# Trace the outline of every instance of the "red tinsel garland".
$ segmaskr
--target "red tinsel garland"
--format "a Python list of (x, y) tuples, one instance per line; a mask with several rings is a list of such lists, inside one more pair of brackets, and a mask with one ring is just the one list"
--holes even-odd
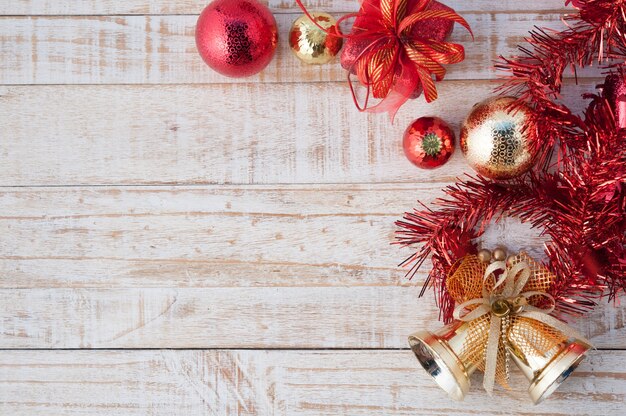
[(574, 115), (568, 107), (558, 101), (563, 84), (563, 74), (567, 68), (581, 68), (604, 62), (609, 66), (613, 59), (617, 65), (622, 64), (626, 55), (626, 0), (580, 0), (576, 2), (579, 12), (563, 16), (568, 28), (562, 31), (540, 28), (530, 32), (530, 36), (526, 40), (529, 46), (519, 46), (520, 55), (509, 58), (501, 57), (495, 68), (508, 72), (504, 85), (497, 89), (501, 93), (518, 97), (520, 102), (528, 105), (534, 109), (535, 120), (539, 136), (544, 138), (543, 149), (549, 152), (555, 143), (559, 145), (558, 150), (566, 152), (565, 146), (572, 147), (577, 144), (568, 139), (578, 136), (583, 123), (580, 117)]
[[(447, 198), (436, 201), (436, 210), (425, 208), (408, 214), (399, 222), (398, 243), (405, 245), (422, 244), (421, 248), (402, 264), (413, 264), (409, 274), (413, 274), (430, 257), (434, 266), (424, 286), (434, 286), (444, 322), (451, 321), (454, 306), (446, 288), (446, 279), (453, 264), (465, 254), (477, 252), (474, 241), (491, 222), (505, 216), (516, 216), (551, 238), (545, 248), (549, 269), (556, 274), (557, 280), (551, 291), (561, 313), (578, 313), (592, 308), (600, 296), (607, 295), (612, 299), (621, 291), (626, 291), (626, 131), (616, 118), (617, 104), (614, 97), (587, 95), (591, 101), (584, 115), (576, 115), (558, 100), (562, 85), (563, 73), (566, 68), (587, 66), (598, 60), (605, 63), (605, 70), (613, 70), (614, 76), (625, 77), (619, 68), (626, 56), (626, 0), (581, 0), (576, 2), (579, 11), (565, 18), (570, 27), (560, 32), (543, 29), (534, 30), (528, 40), (530, 47), (520, 47), (521, 55), (508, 59), (502, 58), (497, 67), (510, 73), (500, 92), (514, 95), (532, 108), (539, 136), (545, 139), (543, 161), (536, 170), (524, 177), (507, 183), (496, 183), (480, 177), (463, 181), (446, 189)], [(551, 151), (554, 147), (559, 151), (555, 163), (551, 163)]]

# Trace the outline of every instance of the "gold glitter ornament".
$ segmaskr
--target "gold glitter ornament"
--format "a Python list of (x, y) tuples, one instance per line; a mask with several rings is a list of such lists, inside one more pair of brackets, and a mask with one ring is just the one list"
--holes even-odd
[(474, 106), (471, 112), (464, 121), (461, 129), (460, 142), (461, 149), (470, 166), (480, 174), (489, 178), (499, 180), (511, 179), (519, 176), (528, 171), (534, 164), (539, 148), (538, 140), (534, 126), (529, 124), (530, 108), (525, 105), (513, 110), (509, 108), (516, 99), (512, 97), (496, 97), (484, 101)]
[(343, 42), (341, 37), (331, 35), (334, 32), (340, 33), (335, 20), (331, 15), (321, 12), (315, 12), (310, 14), (320, 26), (327, 30), (330, 33), (326, 33), (317, 26), (305, 14), (295, 20), (290, 30), (289, 41), (291, 49), (297, 58), (303, 62), (309, 64), (324, 64), (330, 61), (339, 53)]

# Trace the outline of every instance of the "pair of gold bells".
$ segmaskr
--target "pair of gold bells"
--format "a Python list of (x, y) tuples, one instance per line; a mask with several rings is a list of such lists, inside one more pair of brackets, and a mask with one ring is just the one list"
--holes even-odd
[[(541, 292), (534, 290), (540, 285), (551, 281), (551, 274), (523, 254), (507, 258), (503, 249), (495, 249), (493, 255), (485, 250), (466, 260), (452, 278), (463, 277), (455, 282), (449, 277), (449, 282), (453, 287), (460, 280), (467, 283), (467, 269), (478, 264), (498, 261), (501, 266), (505, 264), (516, 272), (531, 264), (533, 273), (527, 286), (533, 290), (515, 298), (507, 299), (491, 296), (489, 317), (508, 323), (504, 330), (498, 334), (499, 359), (506, 360), (506, 375), (508, 379), (508, 359), (514, 362), (530, 383), (528, 393), (535, 404), (542, 402), (556, 390), (580, 363), (591, 346), (587, 341), (569, 332), (565, 325), (556, 325), (559, 329), (532, 320), (524, 316), (525, 294), (532, 301)], [(457, 320), (436, 331), (419, 331), (409, 336), (409, 344), (417, 359), (431, 377), (453, 400), (463, 400), (470, 387), (470, 376), (478, 369), (487, 374), (484, 358), (488, 352), (485, 343), (493, 329), (484, 315), (474, 321)], [(534, 312), (526, 314), (552, 323), (553, 318), (544, 318)], [(487, 268), (486, 276), (497, 267)], [(516, 262), (521, 264), (515, 268)]]

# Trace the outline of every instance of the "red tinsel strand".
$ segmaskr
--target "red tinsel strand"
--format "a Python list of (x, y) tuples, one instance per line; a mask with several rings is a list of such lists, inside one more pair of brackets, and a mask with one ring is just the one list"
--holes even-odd
[[(517, 217), (523, 222), (527, 222), (541, 234), (547, 234), (553, 240), (546, 245), (547, 267), (557, 275), (557, 281), (550, 292), (556, 299), (559, 311), (566, 315), (583, 313), (594, 306), (607, 287), (607, 276), (620, 271), (610, 269), (618, 263), (614, 258), (605, 263), (600, 262), (595, 274), (587, 273), (588, 260), (601, 253), (613, 256), (610, 250), (598, 247), (594, 238), (588, 235), (589, 226), (581, 227), (579, 205), (567, 212), (562, 210), (560, 195), (556, 194), (562, 179), (557, 175), (554, 183), (518, 180), (508, 184), (496, 183), (480, 177), (466, 180), (444, 189), (448, 197), (435, 201), (436, 210), (426, 208), (405, 214), (403, 220), (397, 222), (397, 243), (405, 246), (422, 245), (419, 249), (402, 264), (412, 266), (409, 275), (413, 275), (426, 259), (431, 259), (433, 267), (427, 278), (422, 291), (427, 287), (434, 287), (441, 318), (444, 322), (451, 322), (454, 304), (447, 292), (445, 282), (451, 268), (460, 257), (478, 251), (474, 240), (482, 234), (490, 223), (499, 221), (503, 216)], [(616, 213), (609, 210), (600, 214), (600, 220), (609, 222)], [(616, 249), (615, 255), (619, 256), (620, 243), (616, 241), (610, 246)], [(570, 199), (566, 192), (563, 198)], [(616, 232), (612, 229), (607, 235)], [(621, 253), (623, 257), (623, 239)]]
[(408, 274), (412, 277), (426, 260), (430, 259), (433, 266), (424, 284), (421, 295), (423, 295), (426, 287), (434, 287), (441, 314), (440, 318), (446, 322), (451, 321), (454, 305), (445, 286), (445, 281), (454, 263), (460, 258), (469, 253), (476, 253), (477, 249), (473, 240), (481, 235), (490, 223), (501, 218), (502, 213), (512, 209), (515, 201), (526, 198), (528, 188), (521, 183), (498, 184), (481, 177), (447, 187), (444, 191), (448, 197), (435, 200), (436, 211), (426, 208), (405, 214), (404, 219), (395, 223), (399, 228), (397, 232), (397, 243), (405, 246), (422, 245), (419, 249), (401, 264), (412, 266)]
[(605, 290), (611, 299), (621, 290), (626, 290), (625, 232), (626, 228), (625, 202), (626, 158), (625, 130), (617, 129), (611, 107), (605, 99), (596, 96), (586, 113), (584, 122), (576, 140), (583, 151), (571, 149), (562, 170), (556, 173), (532, 174), (527, 179), (505, 184), (494, 183), (482, 178), (464, 181), (445, 190), (448, 198), (435, 201), (436, 211), (426, 208), (405, 215), (404, 220), (398, 222), (398, 243), (405, 245), (421, 244), (422, 248), (404, 262), (412, 265), (411, 276), (429, 256), (434, 264), (425, 284), (435, 288), (442, 319), (448, 323), (454, 307), (445, 287), (445, 280), (457, 258), (477, 250), (471, 240), (481, 235), (487, 225), (505, 215), (518, 217), (553, 239), (546, 247), (547, 265), (558, 277), (551, 294), (557, 299), (559, 311), (565, 314), (578, 314), (592, 308)]
[(584, 127), (579, 136), (572, 139), (572, 144), (558, 176), (561, 186), (567, 193), (567, 197), (559, 208), (562, 213), (555, 218), (561, 220), (562, 234), (569, 234), (573, 241), (580, 241), (582, 247), (587, 247), (577, 257), (582, 262), (580, 266), (583, 273), (591, 280), (596, 273), (606, 282), (608, 297), (613, 298), (622, 290), (626, 291), (626, 265), (625, 261), (626, 215), (624, 202), (626, 193), (626, 130), (618, 128), (611, 105), (605, 98), (596, 95), (586, 111)]

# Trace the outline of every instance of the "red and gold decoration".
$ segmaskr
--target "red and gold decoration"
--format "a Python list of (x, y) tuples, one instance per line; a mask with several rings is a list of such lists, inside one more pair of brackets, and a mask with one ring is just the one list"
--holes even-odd
[[(515, 98), (494, 99), (476, 108), (468, 119), (461, 135), (461, 147), (473, 164), (480, 167), (478, 176), (460, 181), (445, 189), (446, 197), (436, 200), (432, 207), (420, 207), (398, 221), (397, 244), (412, 248), (419, 246), (402, 264), (411, 266), (410, 277), (429, 259), (433, 265), (421, 294), (429, 287), (434, 289), (441, 318), (448, 326), (433, 333), (423, 331), (410, 337), (410, 344), (418, 359), (441, 386), (455, 398), (463, 398), (469, 386), (468, 374), (477, 369), (485, 373), (483, 384), (489, 393), (497, 383), (506, 387), (510, 363), (514, 362), (531, 381), (529, 392), (534, 402), (538, 402), (549, 396), (580, 361), (589, 347), (588, 341), (571, 331), (563, 322), (593, 310), (602, 299), (612, 300), (626, 291), (626, 127), (624, 120), (626, 41), (626, 0), (580, 0), (575, 2), (578, 11), (565, 17), (568, 26), (560, 32), (549, 29), (538, 29), (531, 33), (519, 56), (501, 59), (497, 67), (509, 73), (500, 91)], [(538, 262), (523, 254), (508, 257), (501, 248), (492, 252), (479, 247), (479, 239), (491, 225), (506, 217), (515, 217), (549, 239), (544, 245), (544, 261)], [(506, 120), (513, 128), (501, 135), (521, 138), (527, 134), (528, 149), (537, 148), (537, 164), (525, 174), (506, 181), (493, 181), (502, 177), (497, 169), (482, 170), (487, 156), (502, 145), (493, 144), (498, 128), (491, 125), (482, 128), (488, 133), (478, 135), (482, 125), (493, 120)], [(588, 104), (583, 114), (575, 114), (560, 99), (565, 67), (579, 68), (599, 65), (603, 72), (609, 72), (601, 94), (584, 94)], [(476, 154), (470, 146), (481, 143), (476, 152), (491, 148), (479, 163), (471, 160)], [(494, 117), (489, 105), (503, 101), (499, 115)]]
[[(348, 79), (355, 104), (360, 111), (381, 112), (388, 112), (392, 119), (397, 111), (408, 99), (418, 97), (423, 90), (427, 103), (437, 99), (436, 81), (442, 81), (446, 73), (444, 65), (458, 63), (464, 60), (464, 49), (462, 45), (445, 41), (452, 31), (454, 23), (458, 23), (471, 32), (468, 23), (452, 9), (434, 0), (363, 0), (359, 12), (347, 15), (338, 20), (339, 24), (346, 19), (355, 18), (351, 33), (345, 36), (346, 40), (341, 59), (342, 65), (348, 72)], [(359, 103), (353, 82), (350, 75), (356, 75), (359, 81), (366, 89), (366, 95), (363, 104)], [(374, 105), (370, 105), (370, 97), (382, 100)], [(301, 0), (296, 0), (308, 16)]]
[(403, 148), (406, 156), (415, 166), (425, 169), (431, 169), (439, 167), (446, 163), (454, 152), (455, 144), (455, 138), (454, 133), (450, 127), (441, 119), (434, 117), (421, 117), (412, 122), (404, 133), (403, 140)]
[(230, 77), (245, 77), (253, 75), (264, 69), (273, 58), (278, 40), (276, 21), (268, 8), (256, 0), (215, 0), (204, 9), (199, 18), (196, 27), (196, 43), (198, 51), (208, 66), (223, 75)]
[[(298, 59), (307, 64), (324, 64), (329, 62), (340, 52), (343, 42), (343, 38), (336, 35), (340, 33), (335, 19), (329, 13), (316, 12), (301, 16), (295, 20), (291, 28), (289, 36), (289, 43), (292, 51)], [(314, 19), (313, 23), (310, 17)]]
[(535, 127), (532, 123), (530, 108), (526, 106), (517, 106), (513, 111), (511, 108), (516, 99), (511, 97), (496, 97), (484, 101), (475, 106), (462, 124), (460, 139), (461, 149), (469, 165), (482, 175), (492, 179), (503, 180), (517, 177), (528, 171), (535, 163), (539, 145)]

